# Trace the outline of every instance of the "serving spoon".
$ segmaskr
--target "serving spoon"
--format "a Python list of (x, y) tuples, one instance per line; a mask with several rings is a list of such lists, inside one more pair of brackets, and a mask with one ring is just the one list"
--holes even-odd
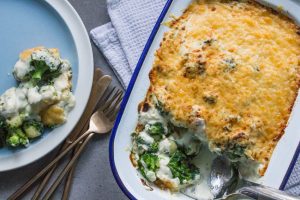
[(222, 200), (228, 199), (228, 198), (233, 196), (240, 195), (248, 197), (252, 199), (269, 200), (300, 200), (299, 197), (289, 195), (283, 191), (268, 187), (255, 183), (243, 179), (238, 171), (232, 164), (228, 159), (222, 156), (217, 156), (219, 157), (215, 158), (212, 164), (210, 175), (209, 185), (211, 189), (212, 194), (214, 195), (215, 199)]

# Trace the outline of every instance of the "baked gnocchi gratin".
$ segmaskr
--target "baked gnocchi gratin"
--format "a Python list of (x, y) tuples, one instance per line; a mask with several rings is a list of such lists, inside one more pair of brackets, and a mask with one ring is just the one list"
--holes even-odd
[(180, 16), (165, 24), (171, 28), (165, 33), (159, 48), (156, 52), (152, 69), (149, 75), (150, 79), (150, 86), (145, 100), (140, 104), (138, 124), (135, 131), (132, 135), (133, 146), (131, 156), (132, 162), (146, 179), (162, 188), (173, 190), (179, 190), (202, 180), (203, 171), (198, 170), (194, 157), (200, 156), (199, 149), (207, 147), (213, 155), (224, 155), (239, 166), (244, 163), (249, 163), (247, 169), (253, 169), (258, 177), (264, 176), (274, 149), (284, 133), (294, 102), (298, 93), (300, 77), (300, 29), (291, 19), (272, 9), (264, 6), (253, 0), (196, 0)]
[(45, 128), (54, 128), (66, 122), (68, 113), (72, 110), (75, 105), (75, 98), (72, 92), (72, 70), (69, 61), (61, 58), (58, 49), (50, 49), (43, 47), (37, 47), (25, 50), (19, 54), (19, 58), (13, 69), (13, 74), (18, 83), (18, 87), (13, 87), (5, 91), (0, 97), (0, 143), (1, 147), (5, 146), (16, 147), (29, 145), (30, 141), (42, 135)]

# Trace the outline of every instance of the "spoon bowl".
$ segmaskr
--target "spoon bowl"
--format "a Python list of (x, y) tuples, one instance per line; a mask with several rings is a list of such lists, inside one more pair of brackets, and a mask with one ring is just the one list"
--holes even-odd
[[(209, 184), (211, 191), (214, 196), (214, 198), (219, 200), (226, 199), (231, 199), (232, 196), (241, 195), (247, 197), (246, 199), (274, 200), (300, 200), (300, 197), (291, 196), (282, 191), (255, 183), (246, 180), (242, 178), (238, 170), (226, 157), (222, 156), (218, 156), (213, 162), (211, 168)], [(241, 199), (240, 197), (236, 199)]]
[(231, 162), (227, 159), (224, 157), (219, 156), (213, 161), (210, 175), (209, 186), (211, 189), (211, 191), (215, 198), (219, 198), (223, 196), (227, 191), (227, 190), (232, 183), (235, 179), (235, 175), (234, 169)]

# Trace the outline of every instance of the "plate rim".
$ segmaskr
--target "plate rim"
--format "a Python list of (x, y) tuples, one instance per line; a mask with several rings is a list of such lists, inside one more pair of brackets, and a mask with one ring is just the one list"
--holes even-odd
[[(60, 138), (50, 144), (45, 146), (43, 149), (39, 149), (39, 153), (35, 152), (34, 156), (23, 155), (18, 158), (18, 163), (10, 164), (14, 161), (9, 161), (8, 164), (4, 164), (0, 166), (0, 172), (4, 172), (14, 170), (23, 167), (32, 163), (40, 159), (48, 154), (64, 141), (67, 137), (72, 131), (79, 120), (87, 104), (90, 94), (92, 87), (92, 82), (94, 71), (94, 62), (92, 48), (88, 33), (81, 18), (72, 5), (66, 0), (45, 0), (44, 2), (59, 16), (64, 23), (68, 29), (73, 39), (77, 55), (78, 61), (78, 71), (77, 86), (75, 92), (75, 96), (79, 90), (82, 97), (80, 100), (82, 106), (77, 110), (77, 115), (73, 121), (74, 126), (69, 127), (67, 131), (63, 130), (67, 133), (62, 133)], [(13, 156), (8, 156), (10, 157), (2, 159), (5, 161), (13, 158)], [(44, 138), (40, 138), (43, 140)]]
[[(116, 181), (118, 185), (122, 191), (128, 198), (134, 200), (138, 199), (130, 192), (122, 181), (116, 168), (116, 165), (114, 159), (114, 143), (118, 128), (129, 99), (137, 78), (142, 67), (149, 50), (160, 27), (162, 22), (164, 19), (171, 5), (174, 0), (168, 0), (165, 5), (156, 22), (154, 28), (153, 28), (144, 48), (137, 64), (130, 81), (122, 102), (119, 113), (116, 120), (114, 127), (113, 127), (109, 143), (109, 159), (111, 170)], [(283, 191), (285, 187), (292, 172), (297, 161), (297, 159), (300, 154), (300, 141), (294, 153), (290, 164), (280, 185), (279, 189)]]

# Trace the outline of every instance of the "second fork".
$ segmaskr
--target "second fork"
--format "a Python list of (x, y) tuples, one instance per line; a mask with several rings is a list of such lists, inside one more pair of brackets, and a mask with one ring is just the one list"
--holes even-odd
[[(105, 104), (95, 113), (93, 115), (91, 118), (89, 130), (86, 133), (82, 134), (86, 136), (86, 137), (83, 142), (80, 146), (78, 150), (73, 157), (66, 166), (52, 185), (46, 193), (46, 195), (42, 198), (46, 200), (47, 200), (51, 198), (52, 195), (55, 191), (65, 176), (73, 166), (76, 161), (81, 154), (85, 147), (88, 143), (95, 133), (98, 134), (104, 134), (108, 132), (112, 129), (114, 122), (115, 119), (119, 109), (123, 94), (122, 90), (118, 90), (113, 96), (111, 99), (107, 99)], [(112, 91), (111, 94), (113, 93)]]

